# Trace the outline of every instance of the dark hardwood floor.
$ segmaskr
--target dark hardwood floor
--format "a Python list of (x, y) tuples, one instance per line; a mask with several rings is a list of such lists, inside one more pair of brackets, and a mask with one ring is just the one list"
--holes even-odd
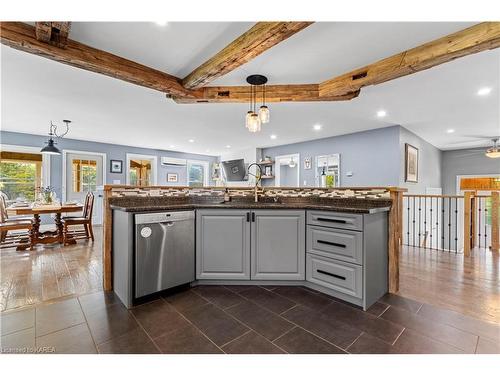
[(102, 231), (100, 227), (94, 227), (95, 242), (79, 240), (76, 245), (62, 246), (56, 244), (52, 246), (44, 245), (39, 245), (33, 250), (16, 251), (15, 249), (1, 249), (0, 254), (0, 311), (8, 310), (42, 303), (55, 300), (102, 290)]
[(400, 268), (400, 295), (430, 304), (435, 306), (442, 307), (483, 320), (500, 323), (500, 258), (498, 252), (493, 252), (488, 249), (474, 249), (470, 258), (464, 258), (463, 254), (458, 254), (434, 250), (409, 247), (402, 248)]

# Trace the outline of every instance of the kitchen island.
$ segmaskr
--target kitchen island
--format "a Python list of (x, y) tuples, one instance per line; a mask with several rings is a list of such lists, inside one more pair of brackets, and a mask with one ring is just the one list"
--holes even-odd
[[(128, 270), (120, 270), (119, 274), (133, 275), (132, 262), (122, 262), (123, 252), (132, 258), (134, 253), (134, 215), (152, 212), (193, 211), (197, 228), (192, 233), (195, 245), (195, 284), (248, 284), (271, 285), (302, 285), (317, 290), (366, 309), (388, 291), (389, 255), (390, 242), (389, 217), (393, 200), (386, 196), (366, 197), (333, 197), (316, 194), (297, 196), (302, 194), (262, 194), (256, 203), (250, 194), (232, 194), (230, 202), (224, 201), (220, 190), (217, 194), (176, 196), (139, 196), (129, 195), (108, 197), (109, 209), (112, 213), (113, 236), (121, 239), (113, 241), (113, 263), (115, 269), (126, 266)], [(133, 300), (134, 283), (129, 279), (126, 302), (131, 305)]]

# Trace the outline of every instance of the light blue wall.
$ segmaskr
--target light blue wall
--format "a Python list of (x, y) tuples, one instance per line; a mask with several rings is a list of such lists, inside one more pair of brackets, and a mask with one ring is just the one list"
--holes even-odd
[[(400, 127), (400, 179), (399, 186), (404, 187), (408, 189), (408, 194), (426, 194), (426, 188), (442, 188), (442, 151), (435, 147), (404, 127)], [(405, 182), (405, 144), (407, 143), (419, 149), (418, 168), (418, 183), (409, 182)]]
[(456, 188), (457, 181), (456, 179), (458, 175), (500, 175), (500, 158), (495, 159), (486, 157), (485, 154), (485, 148), (473, 148), (475, 149), (444, 151), (442, 156), (443, 186), (443, 194), (453, 195), (457, 193)]
[[(279, 155), (300, 153), (300, 186), (315, 186), (315, 174), (314, 165), (316, 156), (339, 153), (341, 161), (341, 186), (397, 186), (400, 181), (400, 126), (393, 126), (384, 128), (309, 141), (262, 149), (262, 156), (269, 156), (273, 159)], [(312, 163), (312, 168), (308, 170), (304, 169), (303, 161), (305, 157), (311, 157)], [(274, 185), (274, 181), (265, 180), (265, 185)], [(352, 177), (347, 177), (346, 172), (353, 172)]]
[[(107, 156), (106, 167), (106, 183), (110, 184), (115, 180), (120, 180), (122, 184), (126, 184), (126, 153), (133, 153), (157, 156), (158, 160), (157, 170), (158, 172), (158, 185), (167, 185), (166, 173), (178, 173), (179, 177), (179, 181), (177, 185), (187, 185), (186, 168), (173, 166), (165, 167), (160, 165), (160, 158), (164, 156), (187, 159), (208, 161), (210, 163), (216, 162), (218, 158), (211, 156), (185, 153), (170, 151), (158, 150), (134, 147), (119, 145), (62, 138), (57, 140), (57, 146), (61, 151), (65, 149), (72, 150), (105, 153)], [(0, 144), (27, 146), (42, 147), (48, 137), (29, 134), (1, 131), (0, 134)], [(56, 190), (57, 197), (62, 197), (61, 186), (62, 188), (62, 156), (53, 156), (51, 158), (51, 168), (50, 183)], [(119, 174), (110, 172), (109, 164), (111, 160), (123, 160), (123, 173)]]

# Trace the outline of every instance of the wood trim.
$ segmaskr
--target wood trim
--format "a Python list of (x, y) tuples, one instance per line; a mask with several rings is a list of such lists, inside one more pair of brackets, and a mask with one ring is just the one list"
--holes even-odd
[(166, 93), (189, 97), (194, 95), (192, 91), (184, 88), (179, 78), (98, 49), (93, 48), (84, 44), (68, 39), (65, 48), (60, 48), (44, 42), (37, 39), (35, 27), (21, 22), (0, 22), (0, 29), (1, 43), (10, 47), (89, 71), (105, 75), (138, 85)]
[(491, 193), (492, 205), (492, 211), (491, 215), (492, 219), (491, 234), (492, 237), (491, 242), (491, 250), (498, 252), (500, 247), (500, 221), (499, 217), (500, 205), (500, 193), (497, 191)]
[(463, 231), (464, 235), (463, 236), (464, 256), (469, 257), (471, 253), (471, 200), (473, 192), (468, 191), (464, 193), (464, 206), (463, 227)]
[(500, 47), (500, 22), (484, 22), (435, 40), (412, 49), (404, 51), (374, 63), (320, 83), (320, 96), (338, 96), (359, 90), (364, 87), (378, 84), (418, 72), (465, 56), (483, 51)]
[[(319, 84), (296, 84), (294, 85), (266, 85), (266, 103), (286, 102), (345, 101), (356, 98), (359, 94), (359, 90), (343, 95), (326, 97), (319, 94)], [(172, 99), (179, 104), (206, 103), (248, 103), (250, 100), (250, 85), (245, 86), (214, 86), (206, 87), (196, 90), (196, 97), (190, 97), (170, 95), (166, 97)], [(257, 94), (260, 98), (261, 92), (259, 88)]]
[(258, 22), (251, 28), (189, 74), (182, 80), (184, 87), (190, 89), (199, 88), (241, 66), (272, 47), (312, 24), (314, 22)]

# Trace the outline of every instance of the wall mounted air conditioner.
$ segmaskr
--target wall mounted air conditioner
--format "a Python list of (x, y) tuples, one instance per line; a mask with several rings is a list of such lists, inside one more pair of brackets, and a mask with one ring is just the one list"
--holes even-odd
[(168, 157), (161, 157), (161, 165), (164, 166), (186, 166), (187, 164), (187, 160), (183, 159), (174, 158)]

